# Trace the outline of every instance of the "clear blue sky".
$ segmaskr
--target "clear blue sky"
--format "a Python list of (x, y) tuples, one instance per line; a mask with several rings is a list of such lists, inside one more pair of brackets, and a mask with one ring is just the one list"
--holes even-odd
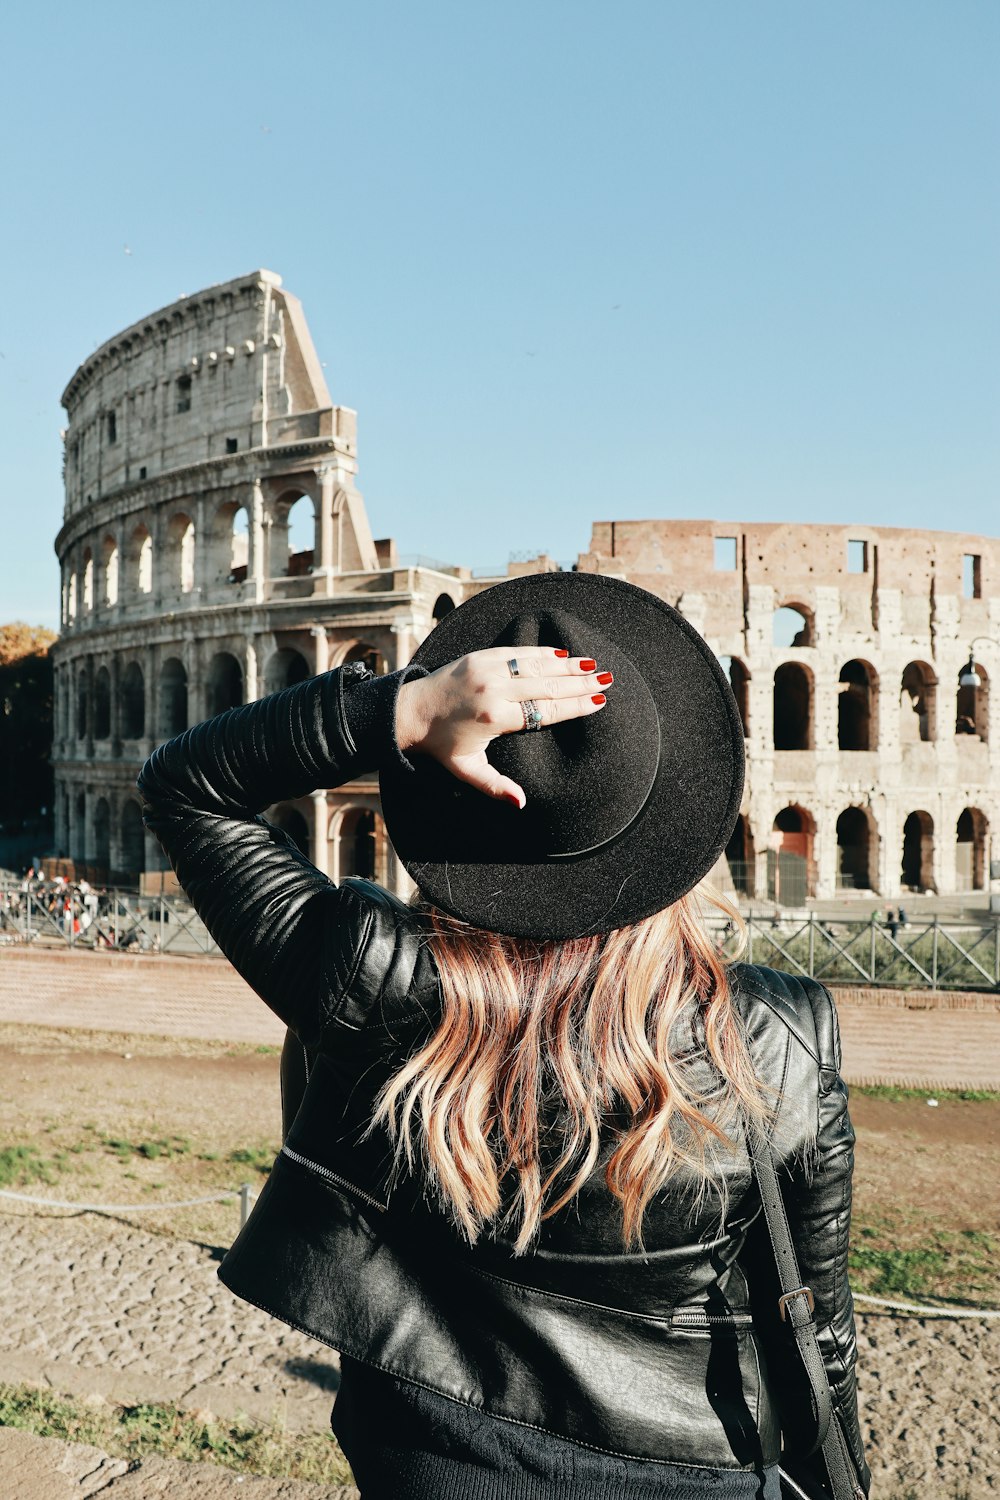
[(592, 519), (685, 516), (912, 525), (997, 533), (1000, 489), (1000, 5), (994, 0), (654, 0), (511, 0), (492, 5), (453, 0), (118, 3), (37, 3), (8, 8), (4, 21), (2, 307), (0, 318), (3, 536), (0, 617), (55, 623), (58, 581), (51, 544), (62, 514), (59, 393), (77, 365), (106, 337), (177, 296), (265, 265), (302, 299), (335, 401), (359, 408), (360, 481), (376, 535), (395, 535), (401, 549), (484, 567), (541, 548), (566, 561), (587, 545)]

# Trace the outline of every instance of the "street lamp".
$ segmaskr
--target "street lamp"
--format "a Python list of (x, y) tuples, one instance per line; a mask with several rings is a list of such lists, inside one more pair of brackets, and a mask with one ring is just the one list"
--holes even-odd
[(977, 689), (982, 686), (982, 679), (976, 669), (974, 658), (974, 648), (977, 642), (985, 641), (995, 645), (1000, 645), (997, 641), (990, 637), (979, 636), (974, 638), (970, 643), (970, 656), (968, 661), (960, 671), (959, 680), (959, 686)]

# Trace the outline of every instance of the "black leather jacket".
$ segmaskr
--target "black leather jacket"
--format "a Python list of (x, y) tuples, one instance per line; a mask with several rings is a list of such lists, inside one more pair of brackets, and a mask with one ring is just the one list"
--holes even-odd
[[(646, 1211), (644, 1255), (623, 1251), (618, 1209), (597, 1168), (572, 1205), (544, 1223), (536, 1248), (517, 1258), (498, 1236), (469, 1247), (411, 1179), (391, 1186), (389, 1142), (379, 1133), (364, 1136), (378, 1088), (435, 1023), (441, 1000), (420, 916), (374, 884), (350, 879), (337, 888), (258, 814), (268, 804), (351, 779), (395, 754), (394, 701), (402, 674), (375, 679), (355, 663), (202, 724), (156, 750), (139, 776), (147, 820), (216, 941), (242, 975), (295, 1033), (310, 1061), (308, 1084), (268, 1183), (219, 1272), (233, 1292), (356, 1359), (489, 1413), (619, 1455), (717, 1467), (748, 1468), (776, 1462), (784, 1429), (787, 1466), (806, 1472), (816, 1460), (793, 1457), (809, 1424), (805, 1385), (777, 1310), (776, 1278), (757, 1191), (742, 1150), (727, 1162), (728, 1205), (723, 1221), (711, 1202), (694, 1211), (681, 1181)], [(833, 1002), (820, 984), (741, 964), (731, 972), (758, 1072), (782, 1094), (775, 1137), (786, 1167), (786, 1200), (804, 1281), (813, 1289), (820, 1342), (840, 1418), (867, 1484), (856, 1406), (854, 1318), (847, 1273), (853, 1145)]]

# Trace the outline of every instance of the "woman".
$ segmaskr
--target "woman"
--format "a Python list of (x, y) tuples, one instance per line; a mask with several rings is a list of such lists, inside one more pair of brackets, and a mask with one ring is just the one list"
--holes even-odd
[[(782, 1164), (785, 1202), (804, 1282), (812, 1289), (823, 1364), (863, 1491), (868, 1483), (857, 1420), (853, 1312), (846, 1274), (852, 1144), (833, 1003), (820, 985), (721, 960), (704, 930), (693, 891), (724, 850), (739, 810), (743, 779), (743, 728), (726, 680), (709, 648), (677, 612), (641, 589), (590, 574), (555, 574), (510, 581), (472, 599), (441, 622), (404, 672), (376, 679), (356, 663), (205, 723), (157, 750), (140, 775), (146, 818), (222, 950), (295, 1035), (282, 1064), (288, 1134), (264, 1192), (219, 1273), (236, 1293), (341, 1351), (342, 1381), (332, 1421), (366, 1500), (582, 1500), (778, 1496), (778, 1456), (811, 1494), (826, 1483), (806, 1381), (778, 1312), (779, 1285), (747, 1144), (766, 1132)], [(347, 781), (378, 765), (387, 828), (422, 897), (410, 908), (366, 880), (334, 886), (258, 813), (277, 801)]]

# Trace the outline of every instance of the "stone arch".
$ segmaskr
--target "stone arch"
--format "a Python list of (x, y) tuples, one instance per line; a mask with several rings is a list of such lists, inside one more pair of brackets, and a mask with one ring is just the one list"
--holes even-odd
[(877, 863), (878, 833), (874, 818), (869, 809), (850, 805), (838, 817), (836, 826), (837, 848), (837, 885), (839, 889), (877, 890)]
[(728, 679), (736, 700), (745, 738), (749, 738), (749, 685), (751, 678), (750, 671), (741, 659), (724, 655), (718, 659)]
[(811, 672), (800, 663), (786, 662), (778, 666), (774, 675), (773, 706), (773, 742), (775, 751), (813, 749), (813, 681)]
[(76, 675), (76, 739), (85, 739), (88, 733), (89, 719), (88, 684), (86, 669), (81, 668)]
[(911, 661), (903, 670), (900, 687), (900, 743), (931, 742), (937, 738), (937, 678), (929, 664), (922, 661)]
[(315, 500), (300, 486), (285, 491), (270, 503), (270, 573), (271, 577), (304, 576), (312, 571), (317, 550), (317, 506)]
[(989, 706), (990, 684), (988, 674), (980, 662), (974, 662), (974, 669), (980, 680), (979, 686), (957, 686), (955, 735), (976, 736), (980, 741), (987, 742), (989, 737)]
[(986, 889), (988, 882), (988, 868), (987, 857), (989, 825), (986, 815), (978, 808), (966, 807), (959, 816), (956, 827), (956, 888), (961, 891)]
[(768, 889), (771, 899), (785, 905), (800, 905), (809, 897), (815, 894), (815, 864), (814, 851), (816, 826), (813, 816), (799, 804), (791, 804), (780, 810), (773, 821), (768, 863)]
[(435, 621), (439, 621), (442, 619), (456, 607), (455, 601), (447, 592), (441, 592), (435, 601), (432, 612), (432, 616)]
[(96, 671), (94, 682), (94, 739), (102, 741), (110, 738), (111, 730), (111, 679), (109, 669), (103, 665)]
[(83, 552), (82, 581), (82, 607), (84, 612), (91, 612), (94, 607), (94, 563), (91, 549), (88, 545)]
[(288, 803), (278, 805), (268, 816), (268, 821), (288, 835), (305, 858), (310, 859), (311, 841), (309, 823), (301, 810), (293, 805)]
[(815, 613), (807, 606), (799, 602), (785, 601), (774, 610), (772, 625), (772, 644), (779, 649), (785, 649), (815, 645)]
[(347, 645), (338, 656), (337, 665), (343, 665), (349, 662), (362, 662), (376, 675), (383, 675), (388, 669), (385, 657), (380, 649), (369, 641), (359, 640)]
[(339, 843), (338, 878), (342, 880), (351, 877), (373, 880), (377, 879), (378, 861), (378, 839), (380, 818), (371, 808), (354, 806), (344, 809), (335, 820), (336, 833)]
[(138, 594), (151, 594), (153, 585), (153, 545), (151, 533), (145, 524), (141, 523), (134, 528), (129, 538), (127, 552), (127, 572), (128, 588)]
[(145, 837), (140, 806), (136, 800), (129, 798), (122, 805), (120, 820), (120, 868), (123, 874), (134, 877), (142, 874), (145, 870)]
[(311, 675), (309, 664), (305, 656), (299, 650), (283, 647), (275, 651), (268, 659), (264, 676), (265, 693), (273, 693), (305, 680)]
[(81, 864), (86, 861), (86, 791), (79, 790), (75, 799), (71, 854), (73, 859)]
[(195, 566), (195, 526), (192, 517), (185, 510), (179, 510), (171, 516), (167, 526), (167, 559), (168, 577), (170, 586), (181, 593), (189, 593), (194, 589)]
[(122, 674), (120, 689), (121, 733), (123, 739), (135, 740), (143, 738), (145, 732), (145, 685), (142, 669), (137, 661), (131, 660)]
[(751, 897), (755, 891), (755, 853), (753, 835), (748, 817), (740, 813), (726, 849), (726, 856), (734, 889)]
[(213, 717), (219, 713), (243, 703), (243, 674), (239, 662), (231, 652), (219, 651), (211, 659), (206, 676), (205, 689), (206, 717)]
[(119, 590), (119, 552), (117, 542), (113, 536), (106, 536), (102, 543), (102, 604), (109, 608), (118, 604)]
[(934, 821), (930, 814), (921, 809), (909, 814), (904, 823), (901, 871), (901, 883), (904, 888), (918, 892), (937, 891), (933, 873), (934, 841)]
[(249, 525), (247, 507), (237, 500), (222, 503), (215, 512), (208, 538), (208, 555), (206, 561), (206, 576), (218, 583), (242, 582), (247, 577), (249, 550)]
[(860, 659), (852, 659), (844, 664), (840, 670), (838, 686), (838, 748), (843, 751), (869, 751), (877, 749), (877, 674), (872, 664)]
[(161, 738), (166, 739), (184, 732), (188, 726), (188, 682), (187, 673), (182, 661), (176, 657), (169, 657), (162, 663), (159, 679), (159, 710), (160, 720), (158, 731)]
[(94, 862), (99, 870), (99, 879), (107, 881), (110, 872), (111, 854), (111, 827), (110, 808), (107, 798), (101, 797), (96, 800), (94, 811)]

